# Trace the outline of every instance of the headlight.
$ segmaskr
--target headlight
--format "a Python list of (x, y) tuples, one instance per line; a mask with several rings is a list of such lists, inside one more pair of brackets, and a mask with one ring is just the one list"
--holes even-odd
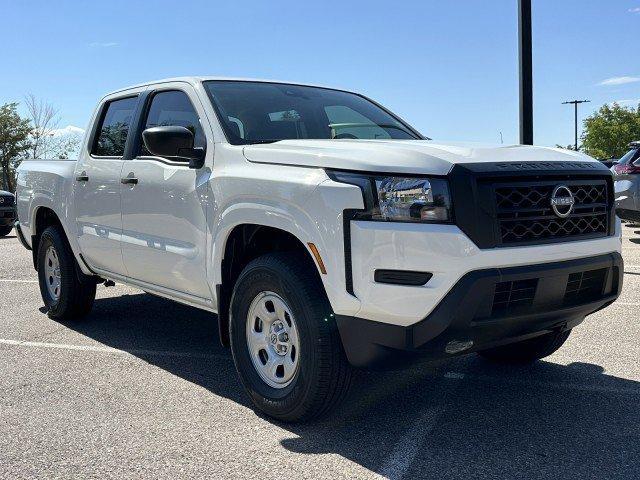
[(447, 180), (440, 178), (385, 176), (369, 176), (339, 172), (331, 172), (331, 176), (334, 180), (359, 186), (363, 192), (365, 204), (365, 211), (357, 214), (357, 218), (371, 220), (384, 221), (446, 223), (452, 222), (450, 195)]

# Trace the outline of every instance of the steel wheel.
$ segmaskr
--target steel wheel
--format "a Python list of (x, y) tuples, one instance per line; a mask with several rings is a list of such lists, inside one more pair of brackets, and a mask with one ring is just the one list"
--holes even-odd
[(300, 341), (297, 327), (290, 308), (282, 298), (273, 292), (260, 292), (254, 299), (250, 305), (246, 321), (247, 348), (254, 367), (262, 380), (271, 387), (279, 389), (284, 388), (292, 382), (298, 369), (300, 353)]
[(53, 246), (48, 246), (45, 256), (45, 279), (47, 288), (50, 295), (54, 301), (59, 300), (61, 291), (61, 277), (60, 262), (56, 251)]

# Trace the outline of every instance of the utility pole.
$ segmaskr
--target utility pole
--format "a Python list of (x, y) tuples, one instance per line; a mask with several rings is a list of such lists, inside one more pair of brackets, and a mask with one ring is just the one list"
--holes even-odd
[(578, 105), (584, 103), (590, 103), (590, 100), (574, 100), (570, 101), (562, 102), (562, 104), (574, 104), (574, 124), (575, 144), (575, 151), (578, 151)]
[(519, 13), (518, 20), (519, 42), (519, 88), (520, 144), (533, 145), (533, 89), (532, 66), (532, 19), (531, 0), (518, 0)]

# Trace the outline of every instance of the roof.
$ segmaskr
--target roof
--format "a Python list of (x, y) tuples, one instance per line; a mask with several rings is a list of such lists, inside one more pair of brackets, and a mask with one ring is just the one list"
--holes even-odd
[(104, 97), (136, 88), (140, 88), (163, 83), (174, 82), (185, 82), (194, 85), (206, 81), (216, 80), (272, 83), (287, 84), (312, 87), (323, 88), (351, 92), (353, 91), (347, 89), (300, 82), (251, 78), (233, 77), (209, 76), (185, 76), (181, 77), (175, 77), (156, 80), (142, 83), (118, 89), (105, 95)]

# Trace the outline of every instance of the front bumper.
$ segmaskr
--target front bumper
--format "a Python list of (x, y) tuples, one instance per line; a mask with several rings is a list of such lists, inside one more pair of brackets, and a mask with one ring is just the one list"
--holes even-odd
[(0, 226), (13, 226), (15, 222), (16, 218), (16, 212), (15, 207), (4, 207), (0, 209)]
[(383, 365), (392, 358), (398, 358), (398, 351), (419, 352), (430, 358), (441, 358), (523, 340), (555, 330), (573, 328), (588, 315), (610, 304), (619, 296), (622, 286), (623, 262), (620, 253), (615, 252), (603, 255), (559, 262), (504, 268), (491, 268), (472, 271), (464, 275), (425, 319), (408, 326), (397, 325), (336, 314), (337, 324), (348, 359), (355, 366), (362, 367)]

